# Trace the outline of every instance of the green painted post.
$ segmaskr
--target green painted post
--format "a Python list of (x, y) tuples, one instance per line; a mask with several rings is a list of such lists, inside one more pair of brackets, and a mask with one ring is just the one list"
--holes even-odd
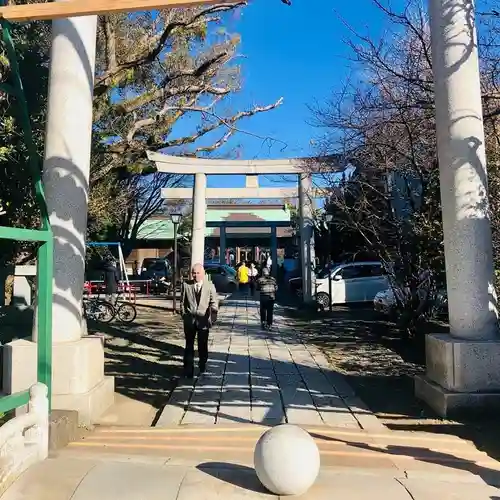
[(52, 295), (53, 281), (52, 277), (53, 265), (53, 239), (49, 239), (39, 247), (37, 258), (37, 304), (38, 308), (37, 313), (38, 342), (37, 349), (37, 380), (48, 387), (49, 412), (51, 408), (52, 338)]
[[(0, 18), (1, 35), (6, 48), (7, 57), (11, 66), (10, 83), (2, 83), (0, 89), (18, 99), (19, 106), (18, 112), (24, 140), (29, 154), (28, 161), (36, 198), (41, 215), (41, 229), (37, 230), (21, 228), (15, 228), (0, 226), (0, 238), (27, 241), (39, 241), (40, 245), (37, 254), (37, 292), (38, 310), (37, 325), (38, 333), (37, 356), (37, 380), (43, 383), (48, 387), (49, 409), (51, 405), (52, 341), (52, 289), (53, 257), (53, 237), (43, 187), (40, 162), (33, 136), (29, 111), (19, 71), (19, 67), (16, 53), (10, 30), (10, 23)], [(0, 412), (4, 412), (26, 404), (29, 400), (29, 391), (20, 392), (0, 399)], [(7, 0), (0, 0), (0, 5), (5, 5)]]

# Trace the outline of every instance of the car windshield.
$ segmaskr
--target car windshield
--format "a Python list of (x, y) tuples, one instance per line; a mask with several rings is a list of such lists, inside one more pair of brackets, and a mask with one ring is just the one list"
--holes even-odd
[(166, 264), (164, 260), (151, 260), (145, 259), (142, 266), (148, 270), (157, 271), (161, 271), (165, 270), (166, 266)]
[(322, 268), (322, 269), (318, 271), (316, 275), (317, 279), (322, 279), (327, 278), (330, 273), (331, 273), (331, 269), (326, 268)]
[(316, 274), (316, 278), (320, 279), (324, 279), (328, 277), (328, 276), (338, 265), (337, 263), (333, 263), (329, 265), (329, 267), (324, 266), (323, 268), (317, 270)]

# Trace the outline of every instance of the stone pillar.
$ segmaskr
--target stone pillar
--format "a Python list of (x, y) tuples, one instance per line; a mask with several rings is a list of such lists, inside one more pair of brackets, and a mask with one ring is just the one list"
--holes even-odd
[(226, 264), (226, 228), (224, 224), (223, 223), (220, 227), (220, 264)]
[(53, 36), (50, 71), (43, 179), (50, 219), (54, 234), (54, 285), (53, 324), (63, 324), (65, 328), (54, 328), (53, 342), (65, 342), (77, 340), (81, 337), (82, 328), (81, 304), (82, 300), (85, 264), (88, 192), (93, 115), (92, 109), (97, 17), (90, 17), (56, 20), (52, 23)]
[(206, 226), (206, 212), (207, 208), (206, 199), (206, 184), (207, 186), (206, 174), (202, 173), (197, 173), (194, 177), (193, 202), (192, 223), (191, 261), (191, 266), (204, 263), (205, 238)]
[(446, 416), (491, 405), (500, 406), (500, 378), (497, 301), (493, 285), (494, 275), (490, 224), (488, 210), (487, 179), (479, 68), (473, 2), (469, 0), (429, 0), (430, 9), (433, 65), (435, 84), (436, 121), (447, 282), (451, 336), (431, 335), (426, 338), (427, 376), (416, 379), (416, 394), (425, 400), (441, 415)]
[[(92, 130), (92, 110), (95, 62), (97, 16), (53, 20), (52, 26), (52, 42), (43, 177), (47, 204), (54, 235), (54, 252), (52, 402), (53, 409), (78, 410), (81, 423), (92, 423), (112, 404), (114, 397), (114, 382), (112, 377), (104, 377), (104, 351), (101, 339), (94, 337), (82, 337), (82, 302), (85, 262), (85, 244)], [(36, 313), (33, 341), (17, 340), (7, 345), (4, 351), (4, 366), (12, 367), (4, 380), (4, 391), (9, 393), (27, 389), (36, 382)]]
[(310, 174), (301, 174), (299, 177), (299, 214), (300, 236), (300, 253), (302, 269), (303, 290), (304, 302), (311, 304), (314, 300), (314, 263), (315, 259), (314, 244), (313, 208), (312, 187), (312, 178)]
[(271, 248), (272, 270), (272, 274), (276, 279), (278, 272), (277, 274), (278, 264), (278, 246), (277, 233), (277, 229), (275, 226), (271, 227)]

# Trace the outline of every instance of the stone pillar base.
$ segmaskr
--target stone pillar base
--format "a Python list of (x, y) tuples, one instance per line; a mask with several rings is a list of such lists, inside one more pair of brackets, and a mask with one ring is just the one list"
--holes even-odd
[[(78, 420), (80, 425), (88, 425), (94, 423), (114, 403), (114, 377), (104, 377), (104, 348), (101, 338), (88, 336), (73, 342), (57, 343), (53, 344), (52, 361), (52, 409), (57, 410), (74, 410), (78, 412)], [(37, 343), (25, 340), (16, 340), (5, 345), (3, 349), (3, 393), (10, 394), (27, 389), (36, 382), (37, 374), (36, 364), (37, 350)]]
[(426, 339), (426, 376), (416, 376), (415, 381), (415, 391), (416, 397), (423, 400), (442, 417), (454, 417), (462, 415), (498, 411), (500, 407), (500, 365), (498, 361), (500, 357), (500, 340), (470, 341), (457, 339), (447, 335), (428, 335)]

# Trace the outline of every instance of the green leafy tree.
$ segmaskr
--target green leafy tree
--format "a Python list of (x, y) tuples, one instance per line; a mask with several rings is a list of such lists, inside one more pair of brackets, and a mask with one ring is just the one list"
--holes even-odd
[[(144, 155), (147, 150), (168, 152), (172, 154), (196, 156), (213, 154), (228, 143), (235, 134), (243, 131), (239, 124), (243, 120), (275, 108), (281, 104), (281, 98), (273, 103), (242, 110), (231, 109), (230, 96), (241, 89), (240, 67), (235, 63), (240, 39), (238, 35), (226, 32), (223, 22), (230, 13), (244, 6), (245, 2), (230, 5), (214, 5), (188, 9), (172, 9), (163, 11), (115, 15), (100, 19), (98, 34), (98, 57), (94, 92), (95, 140), (91, 176), (91, 204), (110, 212), (101, 202), (93, 202), (94, 198), (102, 199), (102, 182), (107, 183), (118, 205), (126, 208), (114, 212), (124, 214), (120, 221), (114, 224), (114, 231), (131, 244), (145, 220), (160, 210), (163, 202), (159, 196), (160, 188), (179, 184), (179, 177), (166, 174), (151, 174), (151, 166)], [(97, 223), (101, 217), (92, 217)], [(264, 136), (259, 140), (270, 140)]]
[[(0, 146), (0, 225), (36, 228), (39, 223), (39, 212), (35, 201), (28, 162), (28, 155), (20, 123), (20, 114), (21, 108), (17, 99), (8, 95), (0, 90), (0, 134), (2, 138)], [(24, 25), (13, 25), (11, 33), (17, 50), (20, 72), (31, 119), (35, 143), (41, 158), (43, 151), (46, 99), (48, 80), (48, 49), (51, 29), (44, 23), (31, 23)], [(0, 240), (0, 267), (24, 262), (32, 258), (34, 246), (23, 242)], [(5, 46), (0, 43), (0, 83), (12, 84), (11, 69)]]

